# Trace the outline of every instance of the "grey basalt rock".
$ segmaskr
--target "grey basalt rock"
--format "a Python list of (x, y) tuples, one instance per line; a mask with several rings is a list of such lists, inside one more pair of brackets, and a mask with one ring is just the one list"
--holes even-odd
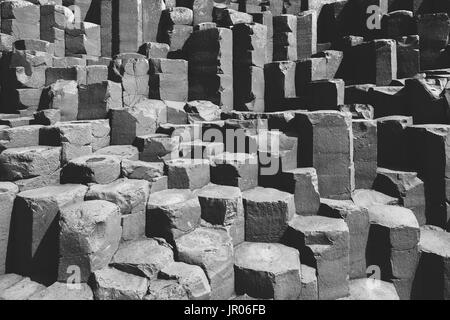
[(150, 195), (147, 206), (146, 235), (148, 236), (165, 238), (169, 242), (191, 232), (200, 225), (201, 211), (199, 200), (190, 190), (171, 189), (154, 193)]
[(0, 182), (0, 275), (4, 274), (6, 269), (6, 263), (8, 246), (10, 231), (11, 217), (13, 209), (14, 202), (19, 189), (16, 185), (10, 182)]
[(234, 251), (233, 250), (232, 240), (225, 230), (200, 227), (192, 232), (175, 239), (175, 246), (178, 253), (178, 259), (182, 262), (199, 266), (203, 268), (210, 282), (211, 290), (211, 300), (217, 300), (228, 299), (233, 296), (235, 283), (233, 260)]
[(129, 241), (122, 243), (109, 264), (119, 270), (132, 274), (150, 279), (155, 279), (160, 271), (164, 268), (174, 263), (174, 254), (170, 245), (162, 239), (138, 239), (140, 240)]
[(145, 278), (129, 274), (109, 267), (93, 272), (93, 289), (95, 300), (142, 300), (146, 294), (148, 289), (148, 280)]
[(58, 281), (68, 281), (71, 275), (70, 271), (71, 266), (78, 266), (80, 273), (80, 282), (87, 282), (92, 272), (102, 269), (108, 265), (119, 246), (119, 242), (121, 238), (122, 230), (120, 223), (120, 212), (118, 206), (112, 203), (105, 201), (98, 200), (82, 202), (63, 208), (61, 212), (59, 244), (59, 264), (58, 268), (59, 272)]
[(0, 154), (0, 172), (1, 180), (11, 181), (31, 178), (42, 175), (51, 174), (60, 168), (61, 164), (60, 162), (61, 148), (59, 147), (33, 146), (34, 147), (14, 148), (6, 150)]
[(272, 298), (276, 300), (295, 300), (299, 298), (301, 289), (301, 273), (300, 256), (298, 250), (287, 247), (281, 244), (267, 243), (256, 243), (245, 242), (237, 247), (235, 251), (235, 262), (236, 290), (237, 294), (247, 294), (256, 298), (263, 298), (267, 299)]
[(331, 218), (318, 216), (295, 216), (289, 223), (289, 227), (283, 240), (284, 243), (299, 250), (303, 264), (316, 268), (317, 272), (318, 300), (326, 300), (342, 298), (347, 296), (349, 292), (348, 284), (350, 267), (349, 262), (349, 251), (350, 247), (349, 236), (349, 229), (345, 221), (342, 219)]
[(273, 189), (257, 187), (253, 189), (243, 192), (243, 200), (246, 223), (246, 231), (245, 233), (246, 241), (255, 242), (277, 242), (283, 237), (284, 233), (288, 227), (288, 222), (295, 216), (295, 204), (293, 195)]
[(11, 261), (13, 270), (25, 275), (31, 275), (34, 279), (39, 280), (47, 284), (48, 282), (52, 283), (56, 281), (58, 270), (59, 247), (58, 249), (59, 235), (58, 226), (60, 214), (62, 209), (75, 203), (82, 202), (87, 191), (87, 187), (80, 185), (58, 185), (25, 191), (18, 194), (15, 203), (11, 224), (11, 237), (10, 242), (12, 253)]
[(201, 267), (194, 265), (187, 264), (182, 262), (174, 262), (161, 270), (159, 276), (160, 278), (170, 280), (175, 280), (183, 286), (187, 293), (189, 299), (196, 300), (209, 300), (211, 293), (211, 288), (207, 277), (205, 273)]
[(121, 171), (119, 158), (115, 156), (105, 155), (90, 155), (71, 160), (63, 169), (61, 175), (61, 183), (81, 183), (85, 184), (90, 183), (108, 184), (113, 182), (119, 178)]
[(88, 300), (94, 300), (92, 289), (86, 284), (71, 284), (56, 282), (51, 286), (36, 293), (29, 297), (28, 300), (52, 301), (69, 300), (75, 301)]

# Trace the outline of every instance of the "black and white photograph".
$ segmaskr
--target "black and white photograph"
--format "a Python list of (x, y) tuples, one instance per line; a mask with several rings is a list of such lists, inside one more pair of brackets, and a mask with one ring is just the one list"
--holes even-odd
[(80, 308), (95, 300), (138, 300), (147, 311), (159, 309), (175, 319), (251, 317), (273, 319), (282, 309), (298, 313), (308, 301), (317, 310), (325, 309), (317, 301), (341, 300), (342, 306), (349, 301), (450, 300), (450, 0), (0, 0), (0, 301), (0, 305), (20, 301), (39, 307), (39, 301), (84, 301)]

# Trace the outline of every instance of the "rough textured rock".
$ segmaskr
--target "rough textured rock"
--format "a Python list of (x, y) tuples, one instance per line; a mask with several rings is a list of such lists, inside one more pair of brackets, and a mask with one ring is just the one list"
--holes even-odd
[(43, 285), (33, 281), (28, 278), (23, 278), (23, 279), (2, 291), (0, 294), (0, 300), (27, 300), (31, 296), (45, 289)]
[(42, 175), (51, 174), (60, 168), (60, 158), (61, 148), (57, 147), (33, 146), (35, 147), (15, 148), (6, 150), (0, 154), (0, 170), (1, 180), (11, 181), (31, 178)]
[(283, 237), (284, 233), (288, 227), (288, 222), (295, 216), (295, 204), (293, 195), (273, 189), (263, 188), (259, 187), (243, 192), (243, 201), (246, 220), (245, 233), (246, 241), (255, 242), (277, 242)]
[(293, 170), (285, 171), (283, 177), (284, 191), (294, 194), (296, 213), (299, 215), (316, 215), (320, 206), (320, 197), (319, 190), (317, 173), (314, 168), (299, 168)]
[(301, 265), (301, 290), (299, 300), (318, 300), (319, 295), (318, 294), (318, 285), (317, 280), (316, 269), (305, 265)]
[(210, 181), (210, 169), (209, 171), (210, 164), (209, 160), (195, 159), (174, 159), (166, 162), (167, 169), (168, 175), (168, 187), (171, 189), (189, 189), (193, 190), (201, 188), (208, 184)]
[(409, 300), (411, 298), (413, 282), (419, 259), (419, 251), (418, 246), (420, 238), (420, 231), (418, 222), (413, 212), (409, 209), (393, 206), (378, 205), (368, 208), (371, 225), (367, 249), (367, 261), (368, 265), (375, 265), (380, 267), (381, 273), (381, 280), (386, 281), (392, 281), (401, 299)]
[(345, 300), (400, 300), (400, 299), (393, 284), (388, 282), (383, 281), (374, 279), (358, 279), (354, 280), (351, 280), (349, 285), (350, 289), (350, 296)]
[(100, 300), (142, 300), (147, 293), (148, 285), (148, 279), (126, 273), (113, 268), (108, 267), (101, 270), (95, 271), (93, 274), (93, 290), (95, 299)]
[(146, 232), (147, 236), (161, 237), (172, 243), (174, 239), (191, 232), (200, 225), (201, 213), (201, 208), (198, 198), (189, 190), (183, 190), (174, 189), (157, 192), (150, 195), (147, 206), (146, 225)]
[(234, 294), (234, 273), (233, 249), (232, 240), (225, 230), (206, 228), (197, 228), (196, 230), (177, 239), (175, 239), (176, 249), (178, 253), (178, 259), (182, 262), (199, 266), (204, 270), (209, 280), (211, 288), (211, 299), (215, 300), (228, 299)]
[(119, 157), (106, 155), (91, 155), (74, 159), (68, 162), (68, 163), (63, 169), (61, 175), (61, 183), (81, 183), (85, 184), (90, 183), (108, 184), (113, 182), (119, 178), (121, 172), (120, 161)]
[(98, 184), (90, 186), (85, 198), (87, 200), (103, 200), (111, 202), (119, 206), (122, 217), (122, 238), (124, 241), (137, 239), (145, 234), (145, 221), (146, 207), (150, 192), (150, 185), (148, 181), (143, 180), (123, 179), (119, 179), (109, 184), (103, 185)]
[(162, 269), (159, 276), (164, 279), (171, 280), (177, 280), (178, 283), (181, 284), (186, 291), (189, 299), (196, 300), (209, 300), (211, 293), (211, 288), (207, 277), (205, 273), (201, 267), (194, 265), (187, 264), (182, 262), (174, 262), (167, 266)]
[(80, 282), (87, 282), (92, 272), (99, 270), (107, 266), (110, 262), (119, 245), (121, 237), (120, 214), (119, 208), (111, 202), (97, 200), (82, 202), (61, 209), (59, 248), (58, 280), (63, 282), (70, 280), (72, 273), (71, 266), (77, 266), (79, 269)]
[(418, 267), (413, 286), (412, 299), (425, 300), (450, 300), (450, 283), (448, 274), (450, 259), (449, 245), (450, 241), (450, 234), (441, 229), (433, 226), (425, 226), (421, 228), (421, 236), (419, 244), (420, 258)]
[(154, 182), (158, 178), (164, 176), (164, 164), (160, 162), (152, 162), (152, 163), (141, 161), (136, 161), (124, 159), (121, 164), (122, 176), (123, 176), (129, 179), (146, 180), (150, 182)]
[(109, 155), (118, 157), (121, 160), (139, 160), (139, 152), (137, 148), (133, 146), (110, 146), (97, 150), (94, 154), (101, 155)]
[(317, 171), (319, 186), (321, 197), (343, 200), (348, 200), (351, 196), (351, 192), (355, 189), (354, 174), (353, 151), (353, 135), (350, 115), (344, 113), (329, 111), (318, 111), (307, 113), (297, 113), (297, 119), (300, 130), (299, 136), (299, 140), (304, 142), (299, 145), (299, 161), (300, 167), (314, 167)]
[(80, 284), (76, 287), (70, 287), (70, 285), (63, 283), (56, 282), (49, 287), (39, 292), (34, 294), (27, 299), (30, 300), (48, 300), (52, 301), (61, 300), (72, 300), (76, 301), (85, 300), (93, 300), (94, 298), (92, 290), (87, 284)]
[(45, 283), (52, 283), (56, 281), (58, 270), (58, 261), (59, 253), (58, 242), (59, 236), (58, 227), (60, 212), (65, 207), (83, 201), (85, 195), (87, 191), (87, 187), (80, 185), (60, 185), (31, 190), (19, 193), (16, 199), (11, 224), (11, 234), (10, 245), (12, 246), (11, 269), (22, 274), (32, 276), (33, 279), (39, 280)]
[(360, 207), (368, 208), (374, 205), (398, 205), (399, 203), (398, 199), (389, 196), (374, 190), (368, 190), (360, 189), (354, 191), (352, 195), (352, 199), (355, 204)]
[(1, 182), (0, 185), (0, 275), (5, 274), (6, 268), (6, 262), (7, 256), (8, 244), (10, 233), (11, 217), (13, 209), (14, 202), (19, 189), (15, 184), (8, 182)]
[(367, 268), (366, 261), (366, 251), (370, 225), (369, 222), (369, 215), (367, 209), (358, 207), (351, 201), (345, 201), (322, 199), (319, 214), (326, 217), (342, 219), (347, 223), (349, 230), (350, 247), (349, 251), (350, 267), (350, 273), (349, 275), (351, 279), (356, 279), (365, 277)]
[(162, 301), (171, 300), (188, 300), (188, 294), (184, 287), (176, 280), (171, 280), (157, 279), (150, 282), (148, 289), (148, 294), (144, 298), (144, 300), (164, 300)]
[(236, 294), (247, 294), (253, 297), (267, 299), (272, 298), (276, 300), (298, 300), (301, 289), (301, 272), (299, 252), (295, 249), (287, 247), (281, 244), (267, 243), (256, 243), (244, 242), (235, 249), (235, 262)]
[(399, 199), (399, 204), (413, 211), (420, 225), (422, 226), (426, 224), (426, 204), (424, 182), (417, 177), (417, 173), (411, 172), (394, 171), (386, 169), (380, 168), (377, 171), (378, 175), (374, 183), (374, 189), (385, 194)]
[(350, 269), (349, 262), (349, 229), (344, 220), (317, 216), (295, 216), (289, 223), (289, 227), (284, 238), (284, 242), (289, 245), (299, 249), (302, 263), (311, 267), (315, 267), (317, 271), (318, 295), (319, 300), (337, 299), (347, 296), (349, 292), (348, 282)]
[(201, 189), (197, 194), (201, 208), (202, 219), (211, 225), (220, 226), (224, 226), (231, 236), (235, 246), (245, 241), (245, 219), (242, 198), (242, 194), (239, 188), (235, 187), (213, 185), (209, 185)]
[(153, 279), (157, 277), (160, 270), (173, 263), (174, 259), (172, 248), (162, 239), (139, 239), (122, 243), (113, 258), (110, 265), (119, 270), (139, 276)]
[(258, 161), (255, 155), (239, 153), (234, 154), (226, 152), (212, 159), (211, 170), (211, 182), (217, 184), (239, 187), (243, 191), (256, 187), (258, 184)]

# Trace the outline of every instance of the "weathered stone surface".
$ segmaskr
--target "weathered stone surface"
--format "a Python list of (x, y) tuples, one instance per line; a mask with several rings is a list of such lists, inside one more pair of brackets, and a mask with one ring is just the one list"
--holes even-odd
[(45, 175), (27, 179), (25, 179), (14, 181), (14, 184), (18, 186), (20, 191), (20, 192), (51, 186), (55, 186), (60, 184), (60, 181), (61, 169), (59, 169), (54, 172), (48, 175)]
[(283, 175), (283, 187), (284, 191), (294, 194), (296, 213), (303, 216), (312, 215), (316, 215), (320, 206), (320, 197), (319, 190), (317, 173), (314, 168), (299, 168), (293, 170), (285, 171)]
[(148, 292), (144, 299), (145, 300), (156, 300), (160, 301), (173, 300), (188, 300), (188, 294), (185, 288), (179, 282), (175, 280), (156, 279), (149, 282)]
[(75, 204), (62, 209), (61, 212), (59, 244), (59, 263), (58, 280), (64, 282), (70, 279), (72, 266), (78, 266), (80, 273), (80, 282), (87, 282), (92, 272), (102, 269), (108, 265), (118, 247), (121, 237), (120, 214), (119, 208), (112, 203), (105, 201), (88, 201)]
[(119, 158), (121, 160), (127, 159), (128, 160), (132, 160), (134, 161), (139, 160), (139, 152), (137, 148), (133, 146), (110, 146), (98, 150), (94, 153), (97, 155), (106, 155), (115, 156)]
[(299, 161), (300, 167), (314, 167), (317, 171), (319, 186), (319, 190), (322, 197), (343, 200), (350, 199), (351, 193), (354, 189), (353, 136), (351, 125), (351, 119), (349, 115), (344, 113), (329, 111), (317, 111), (319, 112), (297, 113), (296, 120), (300, 129), (299, 140), (304, 142), (299, 144)]
[(6, 268), (6, 264), (8, 245), (10, 231), (11, 219), (15, 197), (19, 191), (18, 187), (14, 184), (9, 182), (2, 182), (0, 185), (0, 275), (5, 274)]
[(344, 201), (325, 199), (321, 199), (321, 205), (319, 215), (325, 216), (331, 218), (344, 219), (348, 226), (349, 230), (350, 247), (349, 251), (350, 267), (350, 279), (356, 279), (366, 277), (366, 251), (370, 225), (369, 222), (369, 215), (367, 209), (358, 207), (351, 201)]
[(0, 300), (26, 300), (32, 295), (45, 289), (43, 285), (33, 281), (29, 278), (25, 278), (7, 288), (0, 293)]
[(87, 187), (80, 185), (63, 185), (59, 186), (53, 186), (21, 192), (17, 196), (13, 213), (11, 227), (12, 225), (10, 242), (12, 250), (12, 270), (25, 275), (29, 275), (36, 279), (50, 284), (56, 281), (58, 270), (58, 255), (59, 250), (58, 246), (59, 232), (58, 233), (59, 214), (64, 207), (83, 201), (85, 195), (87, 191)]
[(254, 155), (239, 153), (234, 154), (226, 152), (211, 159), (212, 162), (211, 167), (211, 182), (217, 184), (239, 187), (243, 191), (256, 187), (258, 184), (258, 161), (256, 155)]
[(24, 126), (13, 128), (7, 128), (0, 130), (0, 150), (12, 148), (16, 148), (29, 147), (39, 145), (39, 132), (42, 126), (38, 125), (31, 125), (29, 126)]
[(399, 203), (398, 199), (386, 195), (377, 191), (373, 190), (362, 189), (358, 189), (353, 192), (352, 197), (353, 202), (358, 206), (364, 208), (368, 208), (375, 205), (398, 205)]
[(202, 218), (206, 223), (201, 224), (205, 226), (223, 226), (229, 233), (233, 241), (233, 245), (236, 246), (245, 241), (245, 218), (241, 192), (239, 188), (235, 187), (223, 186), (215, 185), (211, 184), (203, 188), (197, 193), (202, 211)]
[(182, 262), (201, 266), (205, 271), (210, 283), (211, 289), (211, 299), (215, 300), (228, 299), (234, 294), (234, 274), (233, 247), (231, 238), (225, 230), (212, 229), (208, 228), (198, 228), (190, 233), (182, 236), (175, 240), (176, 248), (178, 255), (178, 259)]
[(394, 171), (382, 168), (378, 168), (377, 172), (378, 174), (373, 186), (375, 190), (399, 199), (399, 204), (413, 211), (418, 221), (420, 226), (426, 225), (425, 204), (426, 206), (424, 185), (423, 181), (417, 177), (417, 173), (411, 172)]
[(21, 276), (16, 274), (3, 274), (1, 275), (0, 276), (0, 289), (2, 292), (6, 289), (12, 286), (20, 281), (24, 279), (25, 278)]
[(113, 258), (110, 265), (119, 270), (139, 276), (151, 279), (155, 279), (160, 271), (164, 268), (174, 263), (174, 257), (172, 249), (163, 239), (141, 239), (122, 243)]
[(127, 177), (125, 178), (131, 179), (146, 180), (150, 182), (154, 182), (158, 178), (162, 177), (164, 174), (164, 164), (160, 162), (152, 162), (136, 161), (125, 159), (121, 163), (122, 172), (122, 176)]
[(30, 300), (48, 300), (52, 301), (61, 300), (72, 300), (76, 301), (85, 300), (93, 300), (94, 298), (92, 290), (87, 284), (82, 284), (70, 286), (70, 284), (56, 282), (49, 287), (39, 292), (34, 294), (27, 299)]
[(100, 300), (142, 300), (147, 293), (148, 285), (148, 281), (146, 278), (133, 275), (123, 272), (113, 268), (108, 267), (101, 270), (95, 271), (93, 275), (93, 290), (95, 299)]
[(236, 248), (235, 253), (235, 260), (236, 294), (247, 294), (253, 297), (267, 299), (272, 298), (276, 300), (298, 300), (301, 289), (301, 281), (300, 276), (301, 272), (299, 252), (295, 249), (287, 247), (281, 244), (267, 243), (255, 243), (245, 242)]
[(412, 293), (412, 286), (419, 259), (419, 253), (418, 246), (420, 235), (419, 225), (412, 211), (403, 207), (375, 205), (368, 209), (371, 224), (367, 249), (367, 264), (380, 266), (381, 273), (381, 280), (386, 281), (393, 281), (397, 291), (401, 299), (410, 300)]
[(179, 157), (180, 140), (181, 140), (179, 136), (175, 136), (171, 137), (167, 135), (163, 134), (152, 134), (148, 135), (142, 136), (137, 137), (135, 144), (139, 150), (140, 154), (139, 156), (139, 160), (149, 162), (160, 162), (166, 160), (175, 159)]
[(156, 129), (156, 121), (158, 117), (155, 109), (148, 105), (144, 104), (138, 104), (131, 108), (120, 109), (111, 111), (111, 145), (131, 145), (135, 142), (136, 137), (155, 133)]
[(90, 186), (85, 198), (87, 200), (103, 200), (111, 202), (119, 206), (122, 216), (122, 220), (123, 236), (124, 240), (133, 240), (145, 234), (145, 215), (147, 202), (150, 192), (150, 186), (148, 182), (144, 180), (120, 179), (109, 184), (103, 185), (98, 184)]
[(420, 259), (413, 286), (412, 299), (425, 300), (450, 300), (450, 283), (448, 274), (450, 259), (449, 245), (450, 241), (450, 234), (441, 229), (433, 226), (425, 226), (421, 228), (421, 238), (419, 243)]
[(295, 204), (293, 195), (273, 189), (263, 188), (258, 187), (244, 192), (243, 197), (244, 210), (246, 219), (246, 241), (255, 242), (267, 242), (265, 243), (277, 242), (283, 237), (284, 233), (288, 227), (288, 222), (295, 216)]
[(401, 250), (405, 250), (413, 248), (419, 243), (420, 232), (417, 220), (411, 210), (395, 206), (376, 205), (368, 208), (371, 225), (377, 225), (390, 231), (387, 234), (389, 243), (393, 249)]
[(349, 285), (350, 289), (350, 293), (349, 297), (344, 300), (400, 300), (400, 299), (393, 284), (388, 282), (383, 281), (374, 279), (357, 279), (355, 280), (351, 280)]
[(6, 150), (0, 154), (0, 166), (1, 180), (11, 181), (31, 178), (42, 175), (51, 174), (60, 168), (60, 158), (61, 148), (57, 147), (33, 146), (34, 147), (16, 148)]
[(195, 228), (199, 226), (201, 217), (201, 210), (198, 198), (189, 190), (172, 189), (151, 194), (148, 201), (147, 208), (147, 215), (146, 232), (147, 236), (162, 237), (171, 243), (177, 238), (185, 234), (192, 232)]
[(377, 144), (377, 122), (372, 120), (352, 120), (353, 135), (354, 139), (353, 145), (354, 151), (355, 177), (355, 189), (371, 189), (377, 174), (376, 172), (378, 164), (377, 161), (377, 151), (378, 153)]
[(210, 182), (209, 165), (210, 164), (208, 160), (194, 159), (174, 159), (166, 162), (167, 169), (168, 175), (168, 187), (171, 189), (189, 189), (193, 190), (198, 189), (206, 185)]
[(301, 266), (301, 290), (299, 300), (318, 300), (318, 285), (317, 280), (316, 269), (303, 264)]
[(199, 191), (198, 196), (202, 211), (202, 219), (213, 224), (220, 225), (228, 225), (233, 224), (235, 218), (244, 215), (242, 200), (242, 194), (239, 188), (226, 186), (212, 185), (206, 187)]
[(108, 184), (118, 179), (120, 175), (120, 160), (118, 157), (106, 155), (91, 155), (74, 159), (68, 162), (68, 163), (63, 169), (61, 175), (61, 181), (64, 183), (81, 183), (85, 184), (90, 183)]
[(160, 277), (164, 279), (171, 280), (177, 280), (178, 283), (181, 284), (186, 291), (189, 299), (192, 300), (209, 300), (211, 293), (211, 288), (207, 277), (205, 273), (201, 267), (194, 265), (187, 264), (182, 262), (175, 262), (163, 268), (160, 272)]
[(317, 216), (308, 217), (296, 216), (289, 223), (289, 228), (286, 233), (284, 240), (285, 243), (300, 250), (300, 254), (302, 263), (317, 269), (318, 295), (319, 300), (325, 300), (342, 298), (347, 296), (349, 292), (348, 282), (350, 269), (349, 264), (349, 229), (344, 220)]

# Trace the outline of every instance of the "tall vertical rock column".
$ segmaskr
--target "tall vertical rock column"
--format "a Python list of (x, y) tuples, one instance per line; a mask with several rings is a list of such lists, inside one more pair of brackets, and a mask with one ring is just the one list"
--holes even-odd
[(189, 65), (189, 100), (208, 100), (220, 106), (225, 110), (233, 110), (233, 35), (231, 29), (211, 27), (204, 25), (197, 28), (192, 35), (187, 44), (188, 59)]
[(265, 49), (267, 42), (267, 27), (261, 24), (238, 24), (233, 29), (233, 70), (235, 78), (234, 85), (234, 105), (235, 109), (246, 111), (263, 112), (265, 107), (264, 100), (265, 89), (264, 72), (264, 66), (267, 60)]

